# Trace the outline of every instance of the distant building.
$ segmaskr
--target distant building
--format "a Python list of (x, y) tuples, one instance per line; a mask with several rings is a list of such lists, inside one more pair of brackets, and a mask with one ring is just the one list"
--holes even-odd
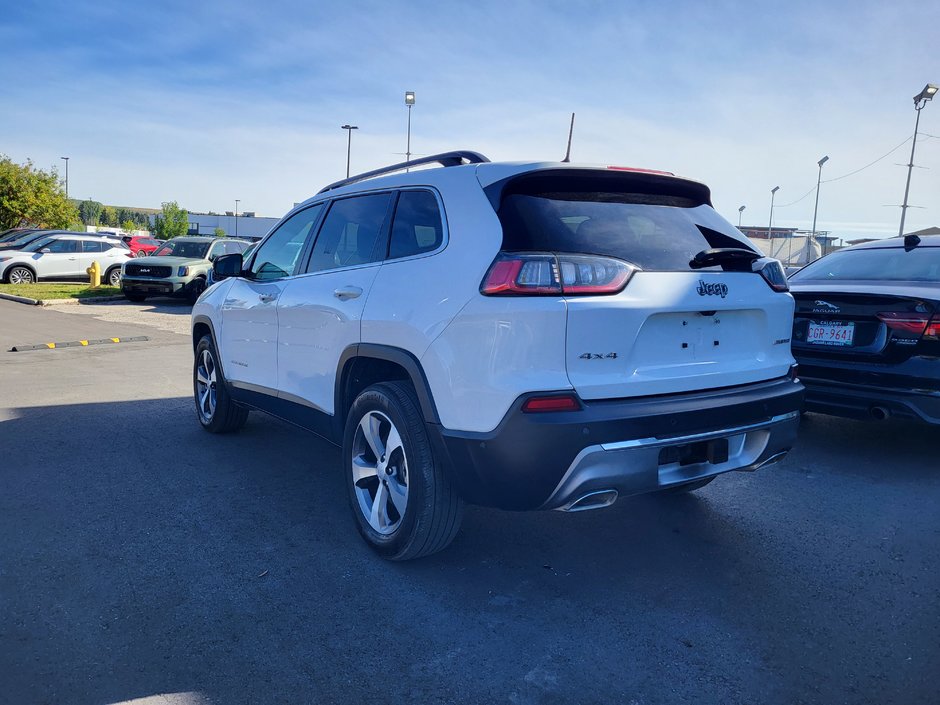
[(246, 212), (236, 216), (231, 211), (224, 214), (209, 213), (205, 214), (190, 212), (188, 217), (189, 223), (189, 235), (213, 235), (218, 227), (224, 230), (227, 236), (256, 239), (265, 236), (280, 219), (271, 217), (258, 217), (252, 212)]
[(754, 242), (765, 255), (778, 259), (787, 266), (801, 266), (839, 248), (835, 243), (839, 238), (833, 236), (827, 231), (817, 231), (814, 238), (811, 231), (794, 228), (775, 228), (769, 229), (765, 226), (743, 226), (738, 229)]

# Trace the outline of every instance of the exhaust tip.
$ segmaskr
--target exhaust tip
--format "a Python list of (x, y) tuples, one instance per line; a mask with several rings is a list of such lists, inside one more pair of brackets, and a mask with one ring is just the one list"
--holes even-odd
[(883, 421), (889, 418), (890, 412), (887, 408), (879, 406), (874, 406), (870, 408), (869, 412), (872, 418), (877, 421)]
[(560, 508), (563, 511), (570, 512), (583, 511), (602, 508), (612, 505), (616, 500), (618, 496), (617, 490), (611, 489), (594, 491), (581, 496)]
[(781, 461), (788, 455), (789, 451), (787, 450), (776, 453), (757, 465), (752, 469), (756, 470), (761, 469), (777, 463)]

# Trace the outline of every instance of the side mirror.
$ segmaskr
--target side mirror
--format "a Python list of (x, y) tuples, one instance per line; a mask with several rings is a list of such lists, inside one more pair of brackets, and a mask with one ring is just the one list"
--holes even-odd
[(227, 278), (240, 276), (242, 272), (243, 264), (242, 254), (238, 253), (218, 256), (214, 261), (213, 266), (213, 280), (218, 281)]

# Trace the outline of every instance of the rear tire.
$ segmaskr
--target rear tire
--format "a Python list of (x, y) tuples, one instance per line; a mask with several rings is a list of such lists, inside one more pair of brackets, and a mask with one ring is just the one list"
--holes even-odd
[(666, 495), (684, 495), (699, 489), (711, 483), (717, 476), (711, 476), (702, 479), (674, 486), (660, 491), (659, 494)]
[(206, 334), (200, 340), (196, 348), (193, 370), (193, 384), (197, 418), (204, 429), (212, 433), (227, 433), (239, 430), (245, 423), (249, 413), (247, 409), (236, 404), (229, 395), (211, 336)]
[(350, 506), (360, 535), (377, 554), (389, 560), (404, 561), (432, 554), (446, 548), (456, 535), (462, 518), (463, 504), (449, 478), (434, 456), (423, 418), (411, 386), (402, 382), (388, 382), (370, 386), (358, 396), (348, 414), (344, 433), (343, 460)]
[(106, 274), (106, 278), (110, 286), (115, 287), (119, 287), (121, 282), (121, 268), (117, 266), (108, 270)]

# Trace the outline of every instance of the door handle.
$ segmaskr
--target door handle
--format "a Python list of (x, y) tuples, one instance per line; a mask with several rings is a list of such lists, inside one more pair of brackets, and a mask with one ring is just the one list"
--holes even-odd
[(274, 294), (259, 294), (259, 300), (263, 303), (268, 303), (275, 300), (278, 297)]
[(362, 289), (355, 286), (346, 286), (334, 290), (334, 296), (343, 301), (358, 298), (362, 293)]

